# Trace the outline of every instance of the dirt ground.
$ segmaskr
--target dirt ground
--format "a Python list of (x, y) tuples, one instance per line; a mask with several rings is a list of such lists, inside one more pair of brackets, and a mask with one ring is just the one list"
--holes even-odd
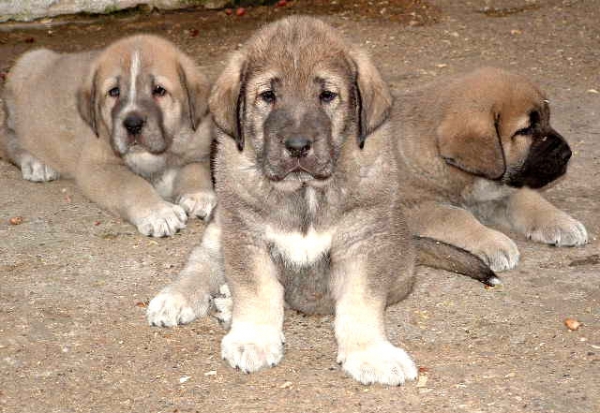
[[(511, 0), (411, 2), (405, 12), (397, 8), (398, 1), (351, 1), (341, 8), (326, 8), (323, 3), (298, 1), (285, 8), (254, 8), (240, 18), (220, 12), (128, 13), (106, 18), (92, 16), (27, 25), (11, 23), (0, 25), (0, 72), (6, 72), (16, 55), (44, 44), (67, 52), (102, 45), (119, 36), (140, 31), (152, 31), (171, 38), (190, 54), (213, 79), (222, 67), (227, 55), (263, 22), (288, 12), (327, 13), (326, 19), (369, 50), (395, 91), (481, 65), (493, 65), (519, 71), (536, 80), (551, 97), (554, 125), (570, 142), (575, 151), (568, 177), (547, 193), (548, 198), (586, 224), (591, 240), (585, 248), (556, 248), (533, 244), (514, 234), (523, 256), (517, 269), (503, 274), (504, 287), (488, 290), (468, 278), (425, 268), (419, 270), (417, 289), (406, 301), (388, 310), (387, 325), (392, 341), (407, 349), (421, 367), (422, 380), (402, 387), (361, 386), (345, 375), (336, 364), (331, 317), (306, 317), (293, 312), (286, 312), (286, 356), (278, 367), (249, 376), (229, 368), (220, 360), (220, 340), (225, 333), (214, 319), (203, 319), (176, 329), (151, 328), (146, 324), (144, 304), (177, 274), (203, 230), (203, 223), (193, 220), (184, 231), (170, 239), (148, 239), (85, 199), (69, 180), (37, 185), (23, 180), (15, 167), (0, 161), (0, 412), (413, 412), (513, 412), (600, 413), (600, 207), (600, 2), (596, 0)], [(570, 333), (562, 323), (568, 316), (582, 321), (583, 327)], [(9, 225), (10, 217), (23, 216), (22, 225)], [(370, 7), (367, 11), (352, 7), (354, 3)]]

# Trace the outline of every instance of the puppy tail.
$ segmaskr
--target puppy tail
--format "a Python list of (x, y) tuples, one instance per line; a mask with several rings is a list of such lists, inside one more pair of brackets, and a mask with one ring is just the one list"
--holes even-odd
[(430, 267), (449, 271), (464, 275), (479, 281), (488, 286), (495, 286), (503, 283), (493, 271), (478, 257), (466, 250), (461, 248), (432, 238), (417, 236), (413, 236), (417, 252), (417, 265), (422, 265)]

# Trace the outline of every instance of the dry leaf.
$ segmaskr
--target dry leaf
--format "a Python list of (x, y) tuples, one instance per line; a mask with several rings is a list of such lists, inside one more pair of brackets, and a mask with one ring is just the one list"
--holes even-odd
[(24, 218), (21, 216), (16, 216), (9, 219), (9, 223), (12, 225), (19, 225), (23, 223), (24, 222)]
[(573, 331), (577, 330), (582, 325), (578, 320), (570, 318), (568, 318), (564, 320), (565, 327), (566, 326), (569, 330)]

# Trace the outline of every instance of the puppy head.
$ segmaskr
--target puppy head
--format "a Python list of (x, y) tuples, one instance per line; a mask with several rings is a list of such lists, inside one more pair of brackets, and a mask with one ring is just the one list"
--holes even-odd
[(437, 130), (437, 140), (440, 153), (447, 163), (473, 175), (500, 181), (515, 187), (527, 186), (539, 189), (565, 173), (571, 152), (564, 138), (550, 126), (550, 113), (548, 101), (540, 90), (525, 78), (499, 69), (483, 68), (461, 78), (448, 87), (444, 96), (445, 114)]
[(159, 37), (147, 35), (138, 35), (120, 40), (106, 48), (94, 61), (88, 76), (84, 81), (78, 93), (78, 105), (80, 114), (97, 136), (107, 136), (115, 153), (121, 156), (136, 152), (147, 152), (153, 154), (163, 154), (170, 146), (177, 134), (185, 130), (194, 131), (201, 118), (207, 114), (209, 86), (208, 81), (195, 67), (194, 63), (171, 43)]
[(296, 189), (304, 184), (318, 185), (333, 174), (342, 145), (350, 138), (359, 149), (365, 144), (365, 139), (387, 119), (391, 104), (391, 96), (385, 83), (366, 55), (346, 44), (337, 31), (319, 20), (306, 17), (290, 17), (265, 26), (248, 43), (242, 51), (235, 55), (213, 88), (209, 104), (216, 125), (235, 140), (240, 151), (249, 151), (263, 174), (279, 188)]

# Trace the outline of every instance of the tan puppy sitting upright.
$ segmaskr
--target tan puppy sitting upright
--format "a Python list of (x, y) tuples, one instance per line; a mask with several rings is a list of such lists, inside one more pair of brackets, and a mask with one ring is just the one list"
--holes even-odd
[(582, 224), (546, 201), (538, 191), (564, 174), (572, 152), (564, 138), (550, 126), (550, 109), (545, 95), (524, 77), (495, 68), (484, 68), (451, 80), (447, 79), (405, 94), (401, 97), (393, 115), (398, 131), (396, 146), (400, 161), (400, 180), (408, 222), (413, 233), (437, 239), (463, 248), (479, 256), (495, 271), (511, 270), (519, 261), (519, 252), (515, 243), (502, 233), (483, 225), (480, 221), (504, 225), (534, 241), (560, 246), (577, 246), (587, 243), (587, 232)]
[(134, 224), (142, 234), (158, 237), (172, 235), (184, 226), (188, 216), (209, 217), (215, 202), (210, 176), (209, 160), (211, 137), (207, 103), (209, 84), (190, 59), (167, 40), (151, 35), (139, 35), (119, 40), (101, 51), (72, 54), (61, 54), (45, 49), (30, 52), (21, 57), (9, 74), (4, 97), (5, 120), (0, 131), (0, 143), (9, 160), (19, 166), (25, 179), (36, 182), (53, 180), (59, 177), (74, 178), (86, 196)]
[(278, 364), (283, 358), (284, 305), (307, 314), (335, 314), (334, 330), (338, 346), (338, 360), (348, 374), (363, 384), (378, 383), (397, 385), (416, 377), (418, 370), (408, 354), (390, 342), (385, 329), (385, 308), (402, 300), (413, 286), (415, 265), (424, 264), (455, 270), (493, 286), (500, 280), (474, 255), (432, 239), (412, 241), (402, 213), (397, 164), (394, 142), (396, 134), (389, 119), (393, 102), (387, 85), (366, 53), (343, 39), (338, 30), (316, 19), (294, 15), (262, 27), (233, 57), (215, 84), (209, 99), (219, 145), (215, 160), (216, 191), (220, 197), (214, 220), (206, 227), (201, 243), (192, 253), (180, 276), (150, 301), (147, 312), (149, 324), (163, 327), (188, 323), (207, 314), (213, 303), (219, 318), (232, 328), (222, 341), (221, 356), (232, 366), (249, 373)]

